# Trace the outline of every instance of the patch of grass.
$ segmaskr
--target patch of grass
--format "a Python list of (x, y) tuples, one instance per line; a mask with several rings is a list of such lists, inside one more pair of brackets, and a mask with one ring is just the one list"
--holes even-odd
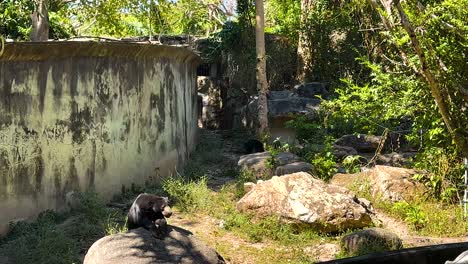
[(122, 217), (122, 214), (118, 212), (114, 212), (114, 213), (109, 214), (106, 222), (104, 227), (105, 229), (106, 235), (111, 235), (120, 233), (124, 233), (128, 231), (127, 224), (127, 219), (125, 215), (125, 221), (121, 221)]
[(402, 201), (396, 202), (384, 201), (382, 198), (371, 193), (371, 186), (368, 181), (358, 180), (351, 184), (350, 189), (355, 192), (358, 197), (363, 197), (371, 201), (374, 207), (402, 220), (419, 235), (430, 236), (446, 236), (450, 237), (463, 236), (468, 233), (468, 224), (463, 221), (463, 210), (461, 206), (453, 204), (447, 204), (431, 199), (415, 199), (411, 201)]
[(59, 223), (63, 221), (65, 217), (52, 211), (45, 211), (39, 215), (36, 221), (32, 223), (18, 222), (13, 228), (10, 234), (0, 242), (0, 255), (7, 256), (15, 263), (70, 263), (77, 262), (79, 258), (77, 249), (79, 245), (77, 241), (67, 236), (55, 228)]
[(11, 231), (8, 236), (0, 240), (0, 255), (8, 257), (14, 263), (36, 263), (40, 264), (44, 263), (81, 263), (80, 257), (95, 241), (109, 233), (110, 229), (106, 231), (106, 226), (111, 226), (116, 230), (121, 230), (124, 224), (121, 220), (126, 218), (121, 210), (107, 209), (102, 201), (93, 191), (79, 194), (79, 206), (69, 212), (62, 212), (46, 211), (40, 214), (34, 222), (19, 222), (13, 226)]
[[(253, 243), (260, 242), (266, 239), (276, 241), (282, 245), (294, 245), (303, 243), (306, 244), (323, 237), (305, 225), (298, 225), (286, 223), (275, 216), (268, 217), (261, 219), (257, 219), (252, 215), (241, 213), (236, 209), (237, 193), (237, 188), (236, 184), (228, 185), (223, 188), (217, 193), (211, 191), (206, 184), (206, 180), (202, 179), (198, 181), (189, 181), (178, 178), (172, 178), (165, 181), (163, 188), (169, 195), (175, 199), (177, 208), (184, 212), (192, 213), (197, 212), (201, 212), (224, 221), (224, 229), (237, 235)], [(241, 179), (251, 176), (245, 175), (240, 177)]]
[(208, 187), (206, 178), (202, 177), (200, 180), (196, 181), (191, 180), (187, 180), (179, 176), (176, 177), (168, 178), (164, 180), (162, 187), (164, 191), (168, 193), (168, 194), (176, 204), (179, 209), (184, 212), (193, 212), (204, 209), (210, 206), (211, 201), (210, 197), (211, 195), (211, 191)]
[(399, 215), (402, 219), (412, 227), (418, 231), (428, 224), (428, 219), (425, 212), (421, 210), (421, 207), (417, 204), (411, 204), (405, 201), (398, 201), (393, 204), (390, 210), (395, 214)]
[(468, 223), (463, 220), (463, 208), (458, 205), (447, 205), (431, 202), (419, 204), (421, 211), (425, 213), (427, 218), (427, 223), (418, 232), (422, 235), (435, 236), (466, 236), (468, 233)]

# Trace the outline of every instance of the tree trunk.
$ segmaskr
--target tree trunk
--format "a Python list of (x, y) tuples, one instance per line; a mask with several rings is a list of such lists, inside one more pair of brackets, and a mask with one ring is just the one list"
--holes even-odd
[(312, 69), (312, 50), (311, 43), (312, 45), (311, 33), (306, 30), (306, 27), (308, 19), (308, 13), (312, 6), (313, 0), (301, 0), (301, 20), (299, 36), (297, 52), (297, 67), (296, 74), (298, 81), (303, 82), (309, 81)]
[(257, 132), (259, 136), (265, 136), (268, 132), (268, 109), (267, 98), (268, 86), (266, 74), (266, 67), (264, 26), (264, 11), (263, 0), (256, 0), (256, 43), (257, 64), (256, 69), (257, 89), (259, 93), (258, 105), (258, 109), (259, 127)]
[(31, 14), (32, 30), (30, 36), (31, 41), (48, 41), (49, 31), (48, 11), (47, 8), (48, 4), (48, 0), (35, 0), (34, 3), (35, 7), (35, 11)]

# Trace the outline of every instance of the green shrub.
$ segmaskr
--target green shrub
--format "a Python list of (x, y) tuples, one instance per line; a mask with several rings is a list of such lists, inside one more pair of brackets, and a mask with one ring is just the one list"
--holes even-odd
[(334, 143), (334, 138), (327, 136), (325, 140), (325, 146), (323, 150), (319, 153), (314, 154), (314, 157), (311, 162), (314, 166), (314, 171), (317, 176), (323, 180), (328, 181), (337, 171), (336, 157), (333, 153), (332, 146), (333, 141)]
[(343, 165), (348, 173), (356, 173), (360, 171), (360, 167), (361, 163), (360, 158), (362, 157), (358, 155), (349, 155), (351, 156), (347, 156), (342, 162)]
[(297, 140), (301, 143), (320, 143), (324, 141), (327, 133), (322, 124), (317, 121), (313, 121), (306, 116), (301, 115), (296, 117), (292, 120), (291, 120), (286, 123), (286, 128), (290, 128), (295, 130)]
[(408, 202), (404, 201), (399, 201), (395, 203), (394, 203), (391, 209), (393, 212), (401, 216), (404, 220), (406, 222), (416, 229), (416, 230), (420, 230), (422, 228), (428, 223), (428, 219), (426, 215), (421, 209), (419, 205), (415, 204), (409, 204)]
[(441, 148), (432, 147), (417, 155), (415, 165), (416, 168), (425, 170), (429, 172), (428, 174), (417, 174), (414, 178), (424, 183), (430, 192), (431, 196), (436, 199), (448, 203), (458, 202), (460, 195), (459, 191), (463, 190), (463, 164), (461, 159), (452, 151)]

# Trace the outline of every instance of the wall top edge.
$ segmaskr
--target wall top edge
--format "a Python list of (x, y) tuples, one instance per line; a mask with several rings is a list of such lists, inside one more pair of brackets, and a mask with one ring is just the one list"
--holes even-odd
[(5, 43), (4, 52), (0, 57), (0, 61), (36, 61), (56, 59), (64, 59), (74, 57), (108, 57), (145, 59), (150, 58), (167, 58), (194, 64), (198, 64), (202, 61), (199, 56), (187, 48), (174, 46), (153, 44), (149, 43), (123, 42), (107, 42), (85, 41), (50, 41), (48, 42), (15, 42)]

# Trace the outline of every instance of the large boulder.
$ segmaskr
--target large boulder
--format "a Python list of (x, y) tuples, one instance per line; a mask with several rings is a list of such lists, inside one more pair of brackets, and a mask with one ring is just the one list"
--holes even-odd
[[(320, 99), (314, 98), (301, 97), (294, 93), (271, 91), (268, 100), (268, 114), (270, 118), (284, 117), (288, 117), (292, 114), (305, 114), (311, 117), (316, 117), (321, 102)], [(250, 98), (246, 106), (244, 106), (241, 112), (246, 112), (256, 118), (258, 114), (258, 96), (253, 96), (255, 97)]]
[(275, 157), (275, 164), (279, 166), (283, 166), (289, 164), (300, 161), (300, 157), (292, 153), (288, 152), (279, 152)]
[(343, 146), (348, 147), (354, 148), (357, 152), (375, 152), (379, 145), (381, 140), (381, 137), (372, 135), (358, 134), (359, 135), (345, 135), (335, 141), (335, 145)]
[(292, 114), (306, 114), (311, 117), (316, 117), (321, 102), (320, 99), (309, 98), (292, 96), (293, 97), (289, 97), (278, 99), (268, 99), (268, 106), (269, 116), (272, 117), (290, 116)]
[(376, 164), (381, 165), (393, 166), (397, 166), (399, 167), (401, 166), (410, 164), (410, 158), (415, 156), (417, 152), (408, 152), (402, 153), (390, 152), (392, 153), (378, 155), (376, 159)]
[(127, 233), (116, 234), (104, 237), (95, 242), (88, 251), (84, 260), (84, 264), (128, 264), (126, 263), (139, 264), (170, 263), (211, 263), (215, 264), (220, 263), (226, 263), (223, 259), (216, 251), (194, 237), (189, 231), (172, 226), (170, 226), (168, 236), (162, 240), (154, 238), (150, 232), (142, 228), (132, 230)]
[(334, 145), (333, 148), (333, 153), (340, 161), (348, 156), (353, 156), (358, 154), (358, 152), (352, 147), (336, 145)]
[[(252, 171), (258, 175), (267, 174), (271, 176), (275, 168), (271, 168), (272, 165), (279, 166), (283, 166), (300, 161), (300, 158), (296, 155), (292, 153), (288, 152), (281, 152), (276, 155), (273, 163), (272, 160), (272, 156), (270, 152), (260, 152), (241, 156), (238, 162), (238, 166), (244, 169)], [(271, 162), (270, 166), (267, 163)]]
[(260, 217), (271, 215), (277, 215), (287, 221), (308, 224), (320, 231), (327, 232), (334, 232), (347, 229), (367, 227), (373, 224), (371, 217), (374, 213), (361, 204), (354, 194), (345, 188), (327, 183), (315, 178), (309, 174), (304, 172), (299, 172), (279, 177), (275, 176), (269, 180), (256, 184), (253, 189), (244, 196), (237, 204), (237, 209), (243, 212), (253, 211)]
[(259, 153), (255, 153), (241, 156), (238, 162), (238, 166), (242, 169), (250, 170), (259, 173), (263, 173), (267, 171), (268, 171), (267, 161), (272, 158), (271, 157), (271, 153), (269, 152), (257, 152)]
[(380, 228), (369, 228), (363, 230), (352, 233), (343, 237), (341, 241), (342, 246), (345, 252), (349, 255), (362, 255), (370, 253), (401, 249), (403, 247), (401, 239), (395, 234), (387, 230)]
[(425, 188), (422, 184), (412, 179), (417, 172), (416, 170), (394, 167), (378, 165), (371, 169), (360, 173), (352, 174), (335, 174), (329, 183), (345, 187), (349, 187), (355, 184), (368, 188), (372, 196), (383, 200), (395, 202), (402, 200), (410, 200), (416, 196), (424, 192)]
[(290, 174), (298, 172), (308, 172), (312, 171), (313, 167), (313, 165), (309, 163), (303, 162), (294, 162), (292, 163), (277, 167), (275, 171), (275, 175), (279, 176), (283, 175)]

